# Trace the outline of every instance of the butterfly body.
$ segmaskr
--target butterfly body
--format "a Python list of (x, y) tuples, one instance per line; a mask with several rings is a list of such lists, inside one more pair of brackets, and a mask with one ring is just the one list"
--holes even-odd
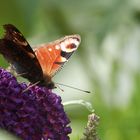
[(53, 80), (52, 82), (52, 78), (56, 73), (56, 72), (60, 70), (64, 64), (68, 61), (69, 57), (73, 54), (78, 47), (80, 43), (80, 36), (78, 35), (70, 35), (50, 43), (46, 44), (38, 45), (34, 51), (29, 44), (19, 30), (14, 26), (10, 24), (6, 24), (8, 25), (4, 25), (5, 33), (5, 34), (4, 38), (0, 39), (0, 52), (10, 64), (12, 64), (14, 68), (17, 73), (22, 75), (23, 77), (28, 79), (31, 83), (35, 83), (38, 82), (38, 85), (45, 86), (51, 89), (55, 87)]

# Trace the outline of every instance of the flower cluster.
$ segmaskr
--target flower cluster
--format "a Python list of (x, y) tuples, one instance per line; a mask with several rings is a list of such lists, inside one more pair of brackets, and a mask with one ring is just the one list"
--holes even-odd
[(71, 129), (68, 125), (70, 122), (66, 115), (64, 111), (63, 106), (61, 103), (61, 98), (50, 90), (44, 87), (34, 86), (29, 88), (29, 90), (25, 91), (28, 87), (27, 85), (23, 83), (19, 84), (14, 76), (13, 76), (8, 72), (5, 70), (0, 68), (0, 128), (7, 130), (18, 136), (24, 140), (67, 140), (69, 139), (68, 134), (71, 133)]
[(97, 127), (99, 123), (99, 116), (98, 116), (94, 113), (90, 114), (88, 117), (88, 121), (87, 125), (85, 129), (84, 136), (85, 137), (79, 140), (99, 140), (97, 133)]

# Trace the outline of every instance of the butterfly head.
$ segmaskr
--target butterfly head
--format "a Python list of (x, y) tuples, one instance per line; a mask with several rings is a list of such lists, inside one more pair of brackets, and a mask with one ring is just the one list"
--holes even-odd
[(47, 82), (43, 80), (39, 82), (38, 85), (40, 86), (44, 86), (48, 88), (49, 89), (54, 89), (55, 88), (55, 84), (51, 81), (48, 82), (47, 80)]
[(48, 89), (54, 89), (55, 87), (55, 85), (52, 81), (48, 83), (47, 84)]

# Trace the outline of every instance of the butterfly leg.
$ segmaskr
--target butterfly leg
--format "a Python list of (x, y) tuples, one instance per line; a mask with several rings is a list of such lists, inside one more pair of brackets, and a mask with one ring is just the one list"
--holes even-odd
[(35, 83), (30, 85), (24, 90), (21, 92), (23, 93), (27, 91), (31, 88), (39, 83), (40, 81), (36, 82)]

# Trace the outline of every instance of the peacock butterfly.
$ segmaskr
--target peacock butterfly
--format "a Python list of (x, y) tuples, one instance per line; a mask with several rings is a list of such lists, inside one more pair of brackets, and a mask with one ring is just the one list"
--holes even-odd
[(22, 74), (23, 72), (23, 77), (28, 79), (31, 83), (35, 83), (38, 82), (38, 85), (45, 86), (51, 89), (55, 87), (52, 78), (62, 67), (68, 60), (72, 54), (76, 51), (79, 45), (81, 40), (79, 35), (70, 35), (49, 43), (39, 45), (33, 50), (22, 34), (14, 25), (10, 24), (6, 24), (5, 26), (4, 24), (5, 33), (4, 37), (0, 40), (0, 52), (4, 57), (14, 68), (17, 74)]

